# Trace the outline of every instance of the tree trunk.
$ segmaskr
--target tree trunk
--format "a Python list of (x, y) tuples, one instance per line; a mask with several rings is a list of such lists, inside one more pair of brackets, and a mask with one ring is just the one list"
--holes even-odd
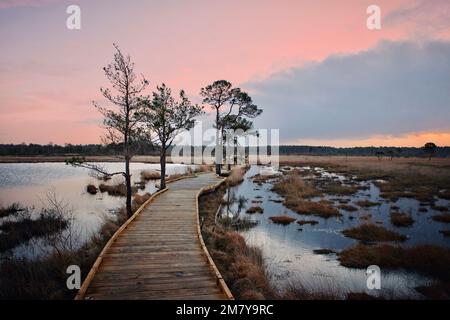
[[(222, 148), (221, 139), (220, 134), (221, 136), (221, 131), (219, 127), (219, 113), (217, 109), (216, 111), (216, 139), (215, 158), (215, 163), (216, 161), (215, 170), (217, 175), (221, 175), (221, 166), (222, 158), (221, 156), (223, 151)], [(219, 147), (220, 149), (220, 154), (219, 151)]]
[(166, 149), (165, 145), (163, 145), (161, 146), (160, 159), (161, 175), (160, 184), (160, 188), (161, 190), (166, 188), (166, 177), (165, 179), (166, 171)]
[(238, 164), (237, 149), (237, 139), (235, 136), (234, 141), (233, 156), (233, 162), (235, 166)]
[(125, 157), (125, 172), (126, 192), (126, 208), (127, 216), (130, 217), (133, 215), (131, 203), (132, 193), (131, 184), (130, 165), (130, 161), (129, 157)]

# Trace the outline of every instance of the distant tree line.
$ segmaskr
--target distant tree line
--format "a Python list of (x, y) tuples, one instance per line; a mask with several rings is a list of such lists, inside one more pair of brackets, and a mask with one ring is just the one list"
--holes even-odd
[[(430, 150), (423, 147), (344, 147), (339, 148), (324, 146), (311, 146), (289, 145), (283, 145), (279, 147), (279, 153), (285, 155), (330, 155), (353, 156), (377, 156), (381, 158), (386, 157), (386, 158), (407, 157), (428, 157), (430, 154)], [(432, 149), (433, 157), (450, 157), (450, 147), (436, 147)]]
[[(124, 147), (120, 144), (109, 144), (105, 145), (99, 144), (87, 144), (83, 145), (67, 144), (63, 145), (51, 144), (44, 145), (36, 144), (0, 144), (0, 156), (50, 156), (55, 155), (68, 156), (72, 155), (85, 156), (120, 155)], [(282, 155), (329, 155), (352, 156), (378, 156), (387, 158), (404, 157), (413, 157), (428, 156), (423, 147), (419, 148), (413, 147), (355, 147), (341, 148), (322, 146), (281, 145), (278, 152)], [(159, 146), (145, 142), (141, 142), (136, 148), (136, 155), (159, 155)], [(437, 147), (433, 157), (450, 157), (450, 147)], [(192, 155), (194, 152), (194, 147), (192, 147)], [(256, 152), (255, 148), (251, 151)], [(247, 152), (249, 151), (247, 146)]]
[[(0, 144), (0, 156), (68, 156), (72, 155), (87, 156), (116, 155), (120, 154), (123, 150), (123, 144), (66, 144), (65, 145), (49, 144), (44, 145), (38, 144), (27, 144), (24, 143), (20, 144)], [(151, 143), (143, 142), (138, 144), (137, 149), (137, 154), (148, 155), (159, 155), (159, 148)]]

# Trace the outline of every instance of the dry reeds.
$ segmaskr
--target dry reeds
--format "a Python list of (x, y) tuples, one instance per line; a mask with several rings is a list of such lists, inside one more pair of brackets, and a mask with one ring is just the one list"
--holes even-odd
[(442, 213), (444, 214), (440, 214), (432, 216), (432, 219), (435, 221), (445, 223), (450, 223), (450, 214), (448, 213)]
[(428, 275), (433, 276), (446, 281), (450, 281), (450, 250), (446, 248), (433, 245), (419, 245), (407, 248), (385, 244), (381, 245), (371, 246), (363, 245), (359, 245), (343, 250), (339, 255), (340, 263), (344, 266), (354, 268), (366, 268), (371, 265), (377, 265), (381, 268), (392, 269), (405, 269), (419, 272)]
[(278, 224), (287, 225), (295, 221), (296, 221), (296, 219), (286, 215), (282, 215), (278, 216), (272, 216), (268, 218), (274, 223)]
[(414, 222), (414, 220), (410, 214), (403, 213), (397, 212), (392, 212), (390, 215), (390, 220), (393, 225), (397, 227), (410, 227)]
[(141, 175), (141, 180), (144, 181), (156, 180), (161, 178), (161, 173), (157, 171), (153, 170), (143, 170), (145, 171), (141, 171), (140, 177)]
[(98, 190), (96, 186), (92, 184), (88, 184), (86, 188), (86, 190), (89, 194), (93, 195), (97, 194)]
[(408, 238), (405, 236), (377, 225), (373, 224), (362, 224), (362, 225), (352, 228), (341, 231), (345, 236), (362, 241), (404, 241)]

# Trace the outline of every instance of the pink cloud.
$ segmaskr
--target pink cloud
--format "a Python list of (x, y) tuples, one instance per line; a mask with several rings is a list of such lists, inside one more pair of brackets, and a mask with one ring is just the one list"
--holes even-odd
[[(144, 73), (149, 80), (152, 88), (163, 81), (176, 90), (184, 88), (193, 99), (198, 99), (199, 89), (217, 79), (227, 79), (237, 86), (255, 79), (264, 78), (277, 71), (315, 61), (321, 61), (332, 54), (357, 52), (373, 47), (381, 39), (398, 40), (408, 37), (409, 31), (404, 22), (383, 26), (382, 30), (374, 32), (366, 29), (366, 8), (372, 1), (351, 0), (347, 1), (302, 1), (298, 0), (270, 1), (251, 0), (245, 1), (114, 1), (79, 1), (82, 11), (82, 30), (70, 31), (65, 28), (65, 10), (50, 4), (63, 3), (57, 0), (8, 0), (0, 2), (0, 8), (46, 6), (40, 10), (25, 10), (2, 16), (0, 32), (0, 42), (9, 44), (0, 51), (0, 129), (0, 142), (44, 141), (67, 142), (73, 140), (100, 141), (99, 136), (93, 137), (92, 132), (101, 130), (86, 130), (85, 119), (97, 119), (96, 111), (90, 106), (90, 101), (100, 99), (99, 87), (108, 85), (101, 68), (112, 59), (112, 42), (118, 43), (124, 52), (130, 53), (138, 71)], [(413, 6), (414, 2), (407, 0), (378, 0), (383, 16)], [(32, 123), (44, 123), (50, 127), (50, 119), (57, 121), (51, 128), (61, 128), (62, 132), (47, 128), (39, 131)]]

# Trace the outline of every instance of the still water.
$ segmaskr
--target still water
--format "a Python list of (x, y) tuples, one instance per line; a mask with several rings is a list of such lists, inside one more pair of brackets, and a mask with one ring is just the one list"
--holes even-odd
[[(113, 216), (117, 209), (125, 205), (125, 197), (110, 196), (106, 192), (93, 195), (86, 192), (86, 185), (91, 184), (98, 185), (103, 182), (90, 175), (90, 170), (71, 166), (64, 163), (9, 163), (0, 165), (0, 206), (5, 207), (17, 202), (26, 207), (34, 208), (33, 213), (38, 214), (42, 208), (49, 208), (48, 196), (54, 195), (60, 201), (68, 207), (72, 220), (72, 231), (77, 234), (78, 242), (82, 243), (98, 230), (105, 218)], [(30, 242), (13, 250), (15, 255), (32, 257), (41, 254), (35, 247), (40, 247), (38, 239), (34, 239)], [(131, 163), (132, 183), (140, 181), (140, 172), (144, 170), (159, 170), (159, 164)], [(110, 172), (124, 171), (124, 163), (110, 163), (95, 163)], [(179, 164), (167, 164), (167, 175), (186, 172), (188, 166)], [(156, 192), (155, 181), (150, 181), (145, 186), (145, 190), (138, 190), (139, 194)], [(123, 177), (115, 176), (105, 184), (117, 184), (123, 182)], [(0, 224), (11, 217), (0, 218)]]
[[(350, 204), (358, 207), (354, 202), (365, 199), (382, 204), (352, 213), (340, 210), (343, 216), (325, 219), (315, 216), (300, 215), (287, 208), (281, 203), (273, 202), (283, 199), (271, 191), (272, 183), (268, 182), (260, 186), (252, 182), (251, 177), (259, 173), (259, 168), (253, 165), (246, 174), (242, 184), (229, 190), (231, 198), (239, 199), (243, 197), (247, 200), (239, 213), (238, 202), (232, 204), (227, 213), (223, 207), (222, 214), (238, 214), (258, 221), (258, 225), (246, 231), (241, 232), (248, 244), (261, 249), (274, 285), (281, 289), (288, 284), (299, 282), (308, 290), (320, 292), (330, 292), (343, 297), (349, 292), (365, 292), (372, 295), (382, 295), (387, 298), (420, 298), (413, 287), (429, 284), (432, 280), (411, 272), (382, 270), (382, 291), (367, 290), (365, 270), (347, 268), (340, 265), (336, 254), (320, 255), (312, 253), (316, 249), (330, 249), (336, 252), (358, 243), (358, 241), (344, 236), (341, 231), (365, 222), (358, 219), (362, 215), (371, 215), (370, 222), (376, 223), (408, 236), (408, 240), (401, 245), (428, 244), (436, 244), (450, 247), (450, 241), (438, 232), (443, 229), (442, 224), (432, 221), (431, 216), (435, 213), (429, 206), (427, 214), (419, 212), (419, 202), (414, 199), (406, 199), (402, 198), (395, 202), (389, 202), (380, 197), (379, 188), (371, 181), (364, 182), (366, 189), (358, 191), (355, 195), (343, 197), (348, 199)], [(390, 208), (393, 204), (399, 207), (401, 212), (411, 213), (415, 223), (410, 228), (397, 228), (390, 223)], [(318, 224), (301, 226), (294, 222), (286, 226), (272, 223), (268, 218), (276, 215), (287, 215), (299, 220), (317, 220)], [(245, 209), (254, 205), (251, 200), (263, 201), (258, 205), (264, 208), (264, 214), (247, 215)], [(348, 178), (324, 171), (320, 168), (313, 168), (324, 177), (333, 177), (344, 182)], [(449, 201), (439, 199), (436, 204), (448, 206)], [(325, 196), (320, 199), (338, 198), (335, 196)]]

